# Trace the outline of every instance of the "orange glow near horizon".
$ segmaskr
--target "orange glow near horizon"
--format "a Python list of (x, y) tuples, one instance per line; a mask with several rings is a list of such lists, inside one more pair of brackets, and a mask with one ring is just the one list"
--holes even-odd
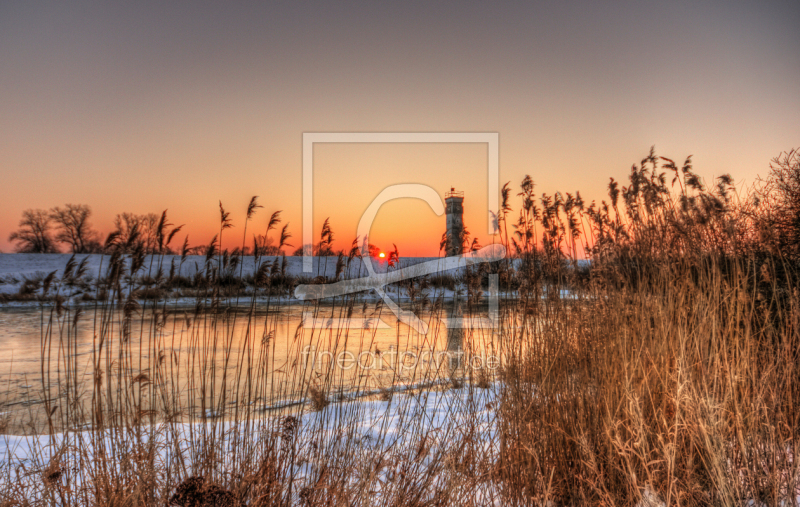
[[(437, 190), (444, 203), (444, 193), (454, 186), (465, 192), (464, 221), (469, 232), (483, 244), (487, 243), (488, 216), (487, 169), (488, 165), (486, 144), (322, 144), (314, 147), (314, 220), (315, 242), (322, 224), (327, 218), (335, 232), (336, 241), (335, 249), (345, 249), (357, 235), (357, 225), (375, 197), (387, 186), (404, 183), (415, 183), (429, 186)], [(417, 199), (402, 198), (386, 202), (378, 211), (369, 234), (369, 243), (376, 245), (396, 244), (401, 257), (428, 257), (437, 256), (442, 235), (446, 228), (446, 215), (437, 216), (425, 202)], [(330, 191), (337, 188), (347, 188), (346, 192)]]
[[(800, 125), (791, 111), (800, 110), (800, 66), (786, 64), (798, 56), (798, 2), (771, 5), (713, 0), (710, 4), (636, 3), (574, 2), (510, 2), (499, 9), (487, 3), (467, 1), (451, 7), (443, 4), (376, 3), (357, 7), (335, 3), (261, 2), (230, 7), (180, 2), (110, 4), (101, 9), (75, 9), (63, 4), (6, 3), (0, 10), (0, 133), (0, 252), (15, 251), (10, 239), (25, 209), (49, 209), (69, 203), (92, 206), (92, 227), (104, 236), (113, 230), (117, 213), (160, 214), (167, 209), (170, 223), (185, 225), (170, 247), (207, 245), (220, 231), (219, 200), (230, 214), (233, 228), (222, 231), (222, 249), (252, 247), (253, 235), (265, 235), (270, 214), (281, 209), (281, 226), (268, 232), (274, 245), (288, 222), (288, 256), (302, 246), (303, 132), (499, 132), (500, 185), (512, 184), (508, 236), (518, 218), (520, 181), (529, 173), (536, 184), (535, 195), (580, 192), (586, 204), (607, 198), (609, 176), (626, 186), (629, 169), (655, 147), (656, 153), (681, 162), (691, 153), (694, 170), (710, 185), (717, 176), (729, 173), (742, 190), (769, 171), (770, 159), (799, 145)], [(315, 245), (326, 217), (334, 233), (332, 250), (349, 252), (362, 214), (385, 186), (401, 183), (424, 183), (443, 195), (452, 187), (464, 192), (464, 224), (482, 246), (498, 240), (488, 235), (486, 145), (318, 145), (314, 146), (313, 232)], [(396, 245), (401, 257), (437, 256), (446, 221), (420, 200), (400, 199), (386, 203), (376, 216), (368, 241), (376, 245)], [(256, 194), (262, 208), (246, 222), (247, 203)], [(681, 33), (653, 29), (653, 19)], [(651, 69), (655, 78), (642, 81), (642, 72)]]
[(384, 252), (381, 252), (379, 255), (379, 257), (382, 259), (386, 257), (384, 256), (386, 256)]

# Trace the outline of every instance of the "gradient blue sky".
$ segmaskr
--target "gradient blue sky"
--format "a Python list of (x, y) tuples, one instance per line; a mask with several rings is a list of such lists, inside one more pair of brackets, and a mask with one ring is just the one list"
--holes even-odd
[[(799, 2), (334, 2), (215, 3), (211, 2), (136, 2), (127, 6), (77, 2), (0, 2), (0, 164), (0, 250), (12, 251), (8, 238), (25, 208), (47, 208), (69, 202), (91, 204), (96, 228), (108, 233), (116, 212), (169, 212), (174, 223), (185, 223), (192, 244), (207, 243), (217, 230), (219, 199), (230, 211), (237, 227), (228, 234), (227, 248), (241, 241), (243, 213), (250, 196), (259, 195), (264, 208), (250, 227), (263, 228), (270, 211), (282, 209), (298, 246), (301, 232), (302, 132), (331, 131), (499, 131), (501, 180), (515, 185), (529, 172), (537, 183), (537, 193), (580, 190), (586, 200), (601, 199), (610, 175), (620, 180), (655, 144), (658, 154), (681, 160), (693, 153), (697, 172), (707, 180), (728, 172), (739, 182), (752, 182), (780, 152), (800, 145), (800, 6)], [(315, 176), (325, 185), (315, 189), (315, 231), (329, 215), (342, 248), (353, 239), (358, 217), (382, 184), (411, 181), (466, 190), (467, 226), (475, 232), (485, 232), (485, 150), (477, 146), (407, 147), (323, 147), (315, 156)], [(398, 243), (402, 255), (435, 254), (445, 222), (418, 203), (398, 201), (380, 213), (373, 234), (380, 247)]]

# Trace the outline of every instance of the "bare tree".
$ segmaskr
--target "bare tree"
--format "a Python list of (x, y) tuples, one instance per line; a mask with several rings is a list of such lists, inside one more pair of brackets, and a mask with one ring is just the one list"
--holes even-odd
[(89, 220), (91, 213), (91, 209), (88, 205), (78, 204), (66, 204), (64, 208), (56, 207), (50, 211), (51, 218), (55, 223), (57, 230), (55, 239), (59, 242), (69, 245), (71, 252), (76, 253), (91, 253), (99, 250), (98, 232), (92, 230)]
[(144, 252), (148, 253), (152, 253), (156, 251), (158, 247), (158, 236), (160, 217), (154, 213), (144, 214), (125, 213), (117, 214), (114, 221), (115, 228), (118, 232), (118, 240), (120, 244), (126, 244), (132, 248), (141, 246)]
[(153, 253), (157, 251), (158, 245), (158, 232), (160, 216), (154, 213), (149, 213), (144, 215), (140, 215), (140, 237), (144, 247), (144, 251), (148, 253)]
[(39, 209), (33, 210), (29, 209), (24, 211), (19, 225), (19, 229), (10, 235), (9, 240), (17, 243), (17, 251), (21, 253), (57, 253), (58, 250), (50, 233), (52, 223), (50, 213), (44, 210)]
[(762, 234), (766, 243), (772, 244), (775, 249), (790, 258), (800, 260), (800, 149), (793, 149), (774, 158), (770, 165), (770, 173), (758, 192), (761, 210)]
[(132, 213), (124, 212), (115, 216), (114, 223), (117, 233), (117, 242), (122, 245), (133, 244), (137, 243), (139, 238), (140, 216)]

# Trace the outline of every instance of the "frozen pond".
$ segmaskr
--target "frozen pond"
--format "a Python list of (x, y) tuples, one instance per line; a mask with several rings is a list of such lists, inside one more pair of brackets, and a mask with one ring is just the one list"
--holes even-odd
[[(91, 406), (101, 399), (121, 413), (131, 406), (151, 417), (163, 412), (184, 420), (202, 416), (225, 417), (243, 403), (256, 414), (310, 398), (313, 391), (331, 399), (372, 393), (378, 395), (406, 386), (445, 381), (454, 375), (463, 375), (469, 357), (474, 368), (483, 368), (498, 352), (490, 329), (448, 331), (441, 319), (453, 311), (449, 302), (417, 313), (430, 325), (425, 336), (404, 325), (381, 303), (335, 302), (326, 304), (272, 304), (241, 302), (236, 306), (197, 307), (172, 303), (147, 303), (138, 308), (103, 310), (100, 304), (80, 308), (65, 309), (60, 315), (52, 308), (0, 308), (0, 408), (9, 432), (25, 432), (28, 420), (40, 431), (49, 413), (55, 427), (68, 428), (89, 417)], [(70, 416), (63, 414), (69, 406)]]

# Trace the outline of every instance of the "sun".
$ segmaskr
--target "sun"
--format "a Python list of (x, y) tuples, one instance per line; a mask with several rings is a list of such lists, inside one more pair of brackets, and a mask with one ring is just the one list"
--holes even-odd
[(385, 258), (385, 256), (386, 256), (384, 252), (380, 252), (379, 255), (380, 258)]

